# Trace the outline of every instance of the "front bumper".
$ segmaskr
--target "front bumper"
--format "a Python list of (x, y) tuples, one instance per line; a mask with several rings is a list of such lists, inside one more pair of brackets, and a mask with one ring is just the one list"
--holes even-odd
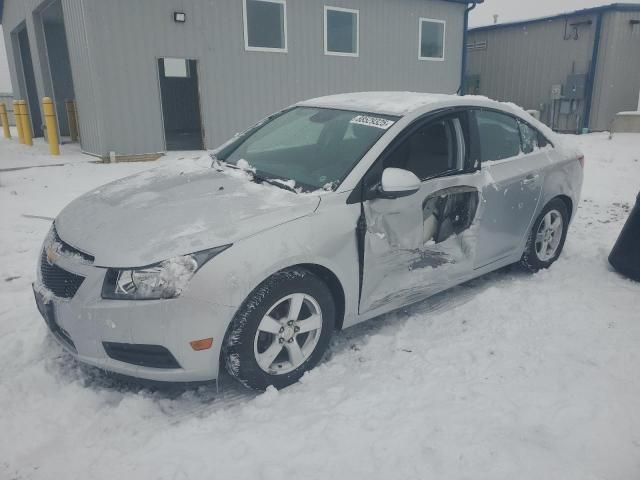
[[(64, 270), (83, 276), (84, 280), (75, 295), (69, 299), (56, 297), (42, 282), (40, 276), (34, 287), (38, 307), (55, 339), (73, 356), (81, 362), (123, 375), (155, 381), (178, 382), (194, 382), (214, 380), (218, 378), (220, 351), (226, 330), (235, 312), (233, 307), (217, 305), (189, 296), (188, 292), (175, 299), (140, 301), (105, 300), (100, 297), (106, 269), (76, 263), (69, 259), (61, 257), (56, 260), (56, 265)], [(110, 344), (152, 347), (154, 351), (165, 350), (176, 360), (171, 369), (146, 366), (149, 362), (141, 362), (130, 356), (121, 356), (125, 361), (114, 359), (113, 349), (107, 354)], [(209, 350), (195, 351), (190, 346), (191, 341), (213, 337), (213, 345)]]

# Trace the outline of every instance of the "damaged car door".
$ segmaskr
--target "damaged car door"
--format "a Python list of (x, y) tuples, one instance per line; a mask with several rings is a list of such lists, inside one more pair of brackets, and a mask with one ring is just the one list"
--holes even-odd
[(545, 171), (551, 161), (546, 150), (539, 148), (537, 137), (542, 135), (532, 127), (513, 117), (504, 113), (490, 110), (477, 110), (472, 112), (471, 128), (477, 127), (479, 142), (479, 153), (483, 175), (487, 178), (486, 187), (483, 193), (487, 210), (480, 222), (476, 268), (481, 268), (499, 261), (517, 259), (522, 252), (522, 244), (531, 227), (541, 194)]
[[(372, 313), (419, 301), (458, 282), (473, 271), (475, 258), (477, 221), (483, 204), (481, 196), (483, 177), (477, 171), (477, 163), (469, 146), (469, 113), (463, 110), (421, 120), (406, 129), (389, 147), (365, 177), (363, 184), (363, 196), (360, 234), (361, 264), (362, 272), (360, 314)], [(383, 191), (381, 179), (386, 169), (399, 169), (413, 173), (420, 181), (416, 193), (395, 197)]]

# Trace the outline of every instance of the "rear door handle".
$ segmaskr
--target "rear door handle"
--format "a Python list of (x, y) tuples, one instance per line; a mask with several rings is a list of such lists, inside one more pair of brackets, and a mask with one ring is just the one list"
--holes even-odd
[(539, 174), (531, 174), (533, 175), (529, 175), (522, 181), (523, 185), (528, 185), (533, 183), (537, 181), (539, 177)]

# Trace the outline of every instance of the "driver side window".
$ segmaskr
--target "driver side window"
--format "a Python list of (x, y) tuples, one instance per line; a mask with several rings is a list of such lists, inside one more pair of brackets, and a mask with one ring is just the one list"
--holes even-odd
[(422, 181), (447, 174), (462, 172), (465, 168), (466, 150), (462, 122), (458, 115), (432, 120), (419, 127), (414, 131), (387, 156), (384, 163), (384, 168), (399, 168), (411, 171)]

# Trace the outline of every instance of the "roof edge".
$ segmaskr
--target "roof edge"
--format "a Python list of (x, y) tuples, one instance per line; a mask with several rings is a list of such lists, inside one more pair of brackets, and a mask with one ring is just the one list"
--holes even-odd
[(530, 19), (482, 26), (469, 29), (469, 33), (521, 26), (559, 19), (561, 19), (610, 11), (636, 11), (640, 12), (640, 4), (624, 3), (614, 3), (606, 5), (583, 9), (552, 15)]
[[(484, 0), (442, 0), (442, 1), (454, 3), (467, 4), (475, 3), (476, 4), (480, 4), (484, 3)], [(4, 0), (0, 0), (0, 25), (2, 25), (3, 11), (4, 4)]]

